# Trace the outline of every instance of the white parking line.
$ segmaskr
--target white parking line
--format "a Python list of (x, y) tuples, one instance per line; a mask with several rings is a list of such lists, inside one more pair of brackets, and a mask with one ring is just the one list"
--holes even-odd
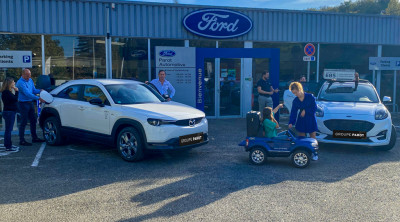
[(39, 161), (45, 148), (46, 144), (45, 142), (43, 143), (42, 144), (36, 156), (34, 161), (33, 162), (31, 166), (33, 167), (37, 167), (39, 163)]

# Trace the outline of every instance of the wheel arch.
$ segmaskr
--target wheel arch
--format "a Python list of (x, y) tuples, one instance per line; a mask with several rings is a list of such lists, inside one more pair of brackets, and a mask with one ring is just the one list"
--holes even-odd
[(47, 107), (46, 107), (41, 111), (39, 119), (39, 124), (42, 129), (43, 127), (44, 121), (48, 118), (54, 116), (52, 117), (56, 117), (59, 121), (61, 126), (61, 121), (60, 116), (58, 112), (55, 108)]
[(310, 155), (312, 155), (312, 153), (310, 149), (304, 146), (299, 146), (295, 147), (291, 153), (292, 156), (294, 152), (295, 153), (296, 151), (300, 151), (301, 150), (306, 152)]
[(138, 132), (143, 140), (146, 148), (147, 146), (147, 140), (146, 135), (144, 129), (142, 125), (139, 121), (136, 120), (123, 118), (116, 121), (113, 127), (111, 135), (112, 135), (113, 143), (114, 144), (116, 144), (118, 135), (121, 130), (126, 127), (134, 127)]

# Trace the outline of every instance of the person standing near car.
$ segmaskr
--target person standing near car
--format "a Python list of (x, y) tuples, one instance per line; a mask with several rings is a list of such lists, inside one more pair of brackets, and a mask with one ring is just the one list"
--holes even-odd
[(44, 140), (39, 138), (36, 133), (36, 129), (37, 117), (35, 110), (36, 99), (42, 102), (46, 102), (34, 94), (38, 94), (42, 91), (35, 88), (33, 81), (31, 78), (31, 71), (28, 69), (24, 69), (21, 78), (17, 82), (16, 86), (19, 90), (18, 101), (19, 112), (21, 116), (21, 121), (19, 129), (19, 140), (20, 140), (19, 144), (25, 146), (31, 146), (32, 144), (28, 142), (24, 139), (25, 128), (27, 124), (28, 118), (30, 122), (30, 129), (33, 143), (38, 142), (44, 142)]
[(167, 100), (167, 101), (171, 101), (171, 100), (175, 94), (175, 90), (171, 83), (170, 82), (166, 80), (166, 73), (164, 70), (160, 70), (158, 74), (158, 78), (157, 79), (153, 79), (150, 83), (152, 83), (158, 90), (161, 94), (162, 95), (169, 95), (169, 97)]
[(271, 96), (274, 95), (272, 94), (277, 92), (280, 90), (276, 89), (274, 90), (269, 80), (269, 73), (268, 71), (264, 71), (262, 75), (262, 77), (257, 83), (257, 90), (259, 94), (258, 100), (259, 104), (259, 111), (262, 112), (265, 107), (273, 107), (273, 102)]
[(5, 126), (4, 141), (5, 151), (8, 152), (17, 152), (20, 150), (17, 148), (13, 148), (11, 139), (11, 135), (14, 123), (15, 123), (15, 118), (17, 110), (18, 96), (18, 89), (15, 85), (14, 79), (11, 77), (7, 77), (3, 83), (2, 87), (1, 88), (2, 95), (1, 95), (4, 106), (3, 110), (2, 115), (5, 121)]
[(293, 101), (290, 115), (289, 126), (288, 126), (290, 130), (294, 124), (299, 136), (306, 136), (306, 133), (309, 133), (312, 138), (316, 139), (317, 123), (315, 113), (316, 113), (317, 107), (315, 99), (313, 95), (308, 93), (305, 93), (300, 82), (294, 82), (290, 84), (289, 88), (296, 97)]

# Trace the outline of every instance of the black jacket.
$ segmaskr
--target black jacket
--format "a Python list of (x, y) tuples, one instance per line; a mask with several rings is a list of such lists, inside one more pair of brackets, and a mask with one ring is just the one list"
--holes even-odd
[(11, 92), (8, 90), (4, 90), (1, 95), (4, 106), (3, 111), (15, 111), (16, 113), (17, 109), (18, 97), (18, 92), (15, 93), (15, 95)]

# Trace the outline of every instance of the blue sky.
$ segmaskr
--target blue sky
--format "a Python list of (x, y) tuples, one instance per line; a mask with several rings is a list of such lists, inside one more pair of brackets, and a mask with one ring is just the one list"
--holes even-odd
[[(318, 8), (322, 6), (336, 6), (345, 1), (343, 0), (177, 0), (181, 4), (207, 5), (212, 6), (221, 6), (240, 7), (261, 8), (282, 9), (286, 9), (303, 10), (309, 8)], [(128, 1), (157, 2), (166, 3), (173, 3), (173, 0), (125, 0)]]

